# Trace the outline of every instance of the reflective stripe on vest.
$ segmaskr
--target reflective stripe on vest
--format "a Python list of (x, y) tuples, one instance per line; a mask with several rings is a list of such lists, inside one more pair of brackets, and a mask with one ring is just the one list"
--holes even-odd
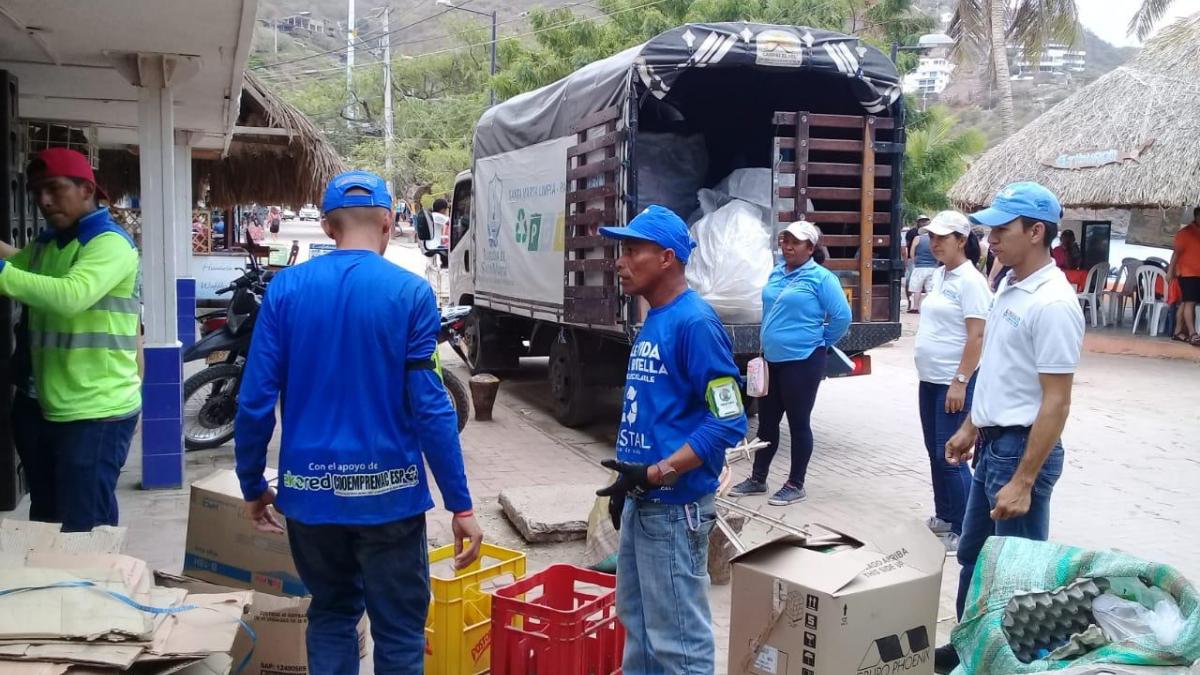
[(111, 296), (107, 296), (102, 298), (89, 308), (89, 310), (101, 310), (124, 314), (130, 314), (139, 315), (141, 307), (140, 299), (136, 297), (132, 298), (123, 298)]
[(86, 348), (97, 349), (106, 349), (136, 351), (138, 339), (136, 335), (116, 335), (105, 333), (73, 333), (36, 331), (30, 330), (30, 343), (33, 348), (82, 349)]

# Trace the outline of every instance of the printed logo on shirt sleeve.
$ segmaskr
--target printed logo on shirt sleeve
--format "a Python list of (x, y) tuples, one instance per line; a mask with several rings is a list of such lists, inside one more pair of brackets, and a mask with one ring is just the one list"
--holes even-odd
[(724, 377), (710, 381), (707, 386), (706, 393), (706, 398), (710, 412), (719, 419), (729, 419), (744, 415), (744, 409), (740, 390), (736, 381), (733, 377)]

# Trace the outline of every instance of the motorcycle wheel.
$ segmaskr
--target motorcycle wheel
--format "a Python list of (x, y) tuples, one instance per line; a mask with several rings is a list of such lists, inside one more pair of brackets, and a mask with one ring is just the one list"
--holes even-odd
[(453, 373), (443, 370), (442, 374), (444, 385), (448, 393), (457, 417), (457, 427), (460, 434), (467, 424), (470, 408), (470, 400), (464, 385)]
[(215, 448), (228, 442), (234, 437), (234, 423), (237, 411), (236, 393), (242, 373), (242, 367), (234, 364), (223, 363), (208, 367), (189, 378), (184, 384), (183, 422), (185, 446), (188, 451)]

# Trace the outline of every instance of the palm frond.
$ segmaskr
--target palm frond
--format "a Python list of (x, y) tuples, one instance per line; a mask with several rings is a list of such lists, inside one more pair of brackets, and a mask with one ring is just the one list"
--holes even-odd
[(1170, 6), (1174, 4), (1174, 0), (1142, 0), (1141, 4), (1127, 26), (1127, 34), (1134, 35), (1140, 40), (1145, 40), (1153, 29), (1163, 17)]
[(975, 57), (981, 57), (988, 52), (990, 28), (989, 0), (960, 0), (956, 4), (956, 8), (948, 28), (948, 35), (956, 40), (955, 52), (959, 54), (963, 51)]
[(1050, 44), (1072, 45), (1077, 41), (1079, 34), (1078, 12), (1075, 0), (1021, 0), (1015, 9), (1011, 9), (1007, 34), (1009, 44), (1018, 44), (1032, 61)]

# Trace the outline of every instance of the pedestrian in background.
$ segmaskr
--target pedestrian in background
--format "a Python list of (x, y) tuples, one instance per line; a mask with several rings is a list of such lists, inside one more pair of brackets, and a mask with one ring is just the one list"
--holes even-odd
[[(930, 291), (933, 272), (938, 267), (938, 261), (932, 252), (930, 239), (928, 234), (921, 234), (922, 228), (910, 246), (910, 256), (913, 262), (913, 270), (909, 280), (908, 290), (912, 294), (908, 313), (919, 313), (924, 295)], [(929, 223), (928, 217), (922, 217), (924, 222), (918, 221), (921, 228)]]
[(1176, 235), (1174, 241), (1174, 251), (1167, 272), (1168, 286), (1177, 279), (1180, 291), (1180, 304), (1176, 329), (1172, 333), (1175, 339), (1188, 342), (1195, 346), (1200, 346), (1200, 328), (1196, 324), (1196, 309), (1200, 299), (1200, 206), (1193, 211), (1193, 220), (1182, 228)]
[(264, 481), (268, 444), (273, 436), (277, 403), (283, 420), (278, 504), (288, 519), (287, 536), (299, 576), (311, 593), (306, 640), (311, 675), (342, 675), (358, 673), (359, 649), (356, 628), (365, 608), (371, 622), (376, 673), (423, 673), (425, 646), (424, 630), (430, 595), (425, 512), (434, 506), (425, 471), (427, 463), (439, 485), (455, 542), (454, 567), (462, 569), (477, 559), (483, 535), (473, 514), (458, 436), (457, 418), (440, 377), (436, 350), (441, 318), (428, 283), (384, 258), (392, 227), (392, 201), (385, 182), (374, 174), (355, 170), (334, 177), (323, 198), (323, 230), (337, 243), (336, 251), (278, 272), (268, 288), (257, 321), (240, 393), (236, 429), (237, 470), (250, 519), (262, 530), (281, 531), (272, 508), (277, 492)]
[(948, 550), (956, 550), (962, 527), (967, 498), (971, 485), (971, 473), (966, 463), (948, 463), (945, 451), (946, 443), (969, 415), (975, 380), (975, 372), (980, 360), (986, 318), (990, 309), (991, 293), (986, 280), (973, 262), (979, 259), (980, 247), (966, 215), (953, 211), (942, 211), (923, 230), (930, 236), (933, 254), (941, 264), (933, 273), (930, 293), (923, 303), (915, 342), (914, 357), (919, 379), (919, 408), (925, 446), (929, 453), (935, 512), (927, 521), (929, 528), (941, 537)]
[[(1065, 465), (1061, 436), (1070, 410), (1073, 375), (1078, 366), (1084, 333), (1084, 319), (1075, 291), (1049, 254), (1063, 211), (1056, 196), (1038, 183), (1018, 182), (1003, 188), (987, 209), (973, 215), (971, 220), (991, 228), (988, 241), (1000, 261), (1013, 269), (1001, 282), (986, 323), (982, 358), (970, 416), (945, 445), (946, 458), (949, 463), (963, 463), (972, 459), (978, 438), (980, 456), (973, 477), (957, 553), (961, 568), (956, 606), (960, 619), (977, 559), (987, 538), (994, 535), (1046, 540), (1049, 534), (1051, 495)], [(938, 672), (949, 672), (960, 660), (952, 645), (937, 648), (934, 661)]]
[(624, 292), (644, 298), (651, 308), (634, 342), (628, 366), (622, 418), (616, 447), (617, 459), (601, 462), (618, 473), (614, 483), (596, 493), (610, 498), (610, 515), (620, 534), (617, 567), (617, 613), (626, 631), (622, 671), (626, 674), (711, 675), (715, 668), (715, 644), (708, 598), (708, 540), (715, 523), (714, 497), (727, 449), (745, 437), (746, 422), (731, 342), (715, 311), (687, 285), (684, 270), (694, 244), (683, 221), (670, 210), (656, 205), (648, 208), (623, 227), (601, 227), (601, 235), (621, 241), (622, 254), (616, 265)]
[(901, 250), (902, 258), (905, 263), (904, 289), (905, 293), (907, 308), (912, 309), (912, 296), (908, 289), (908, 285), (913, 270), (912, 245), (920, 232), (920, 228), (929, 223), (929, 217), (923, 214), (919, 216), (915, 225), (907, 229), (904, 234), (904, 245)]
[(734, 497), (768, 492), (767, 477), (779, 444), (779, 426), (783, 416), (787, 415), (791, 439), (791, 464), (787, 481), (767, 500), (770, 505), (785, 506), (806, 498), (805, 482), (808, 465), (814, 450), (811, 416), (820, 383), (825, 376), (827, 352), (848, 330), (852, 314), (838, 277), (812, 259), (819, 244), (819, 230), (810, 222), (798, 221), (790, 224), (780, 235), (779, 240), (783, 261), (772, 272), (762, 293), (763, 315), (761, 342), (768, 373), (768, 393), (760, 399), (758, 438), (770, 445), (756, 452), (751, 475), (731, 490)]

